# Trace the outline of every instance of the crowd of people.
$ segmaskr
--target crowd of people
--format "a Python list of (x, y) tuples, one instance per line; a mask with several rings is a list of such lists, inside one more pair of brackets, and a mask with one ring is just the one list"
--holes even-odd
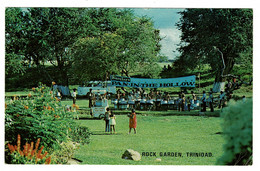
[[(214, 107), (219, 106), (217, 107), (221, 108), (225, 107), (227, 102), (231, 99), (233, 94), (229, 87), (228, 88), (229, 84), (227, 84), (225, 91), (221, 91), (220, 94), (213, 93), (212, 88), (207, 94), (204, 90), (202, 93), (202, 97), (198, 97), (193, 90), (189, 93), (182, 91), (176, 96), (171, 95), (167, 92), (163, 92), (156, 89), (150, 89), (149, 93), (145, 89), (137, 88), (130, 90), (132, 91), (127, 91), (123, 88), (117, 90), (117, 92), (113, 97), (107, 94), (93, 93), (91, 88), (87, 95), (89, 102), (88, 108), (92, 108), (94, 106), (96, 101), (103, 99), (107, 99), (112, 98), (112, 102), (116, 109), (120, 109), (120, 104), (126, 104), (128, 107), (123, 109), (129, 109), (152, 110), (176, 109), (179, 111), (190, 111), (194, 109), (198, 109), (200, 106), (202, 112), (205, 112), (207, 107), (209, 107), (211, 112), (214, 112)], [(73, 89), (72, 97), (73, 99), (73, 104), (77, 103), (76, 102), (76, 89)], [(61, 98), (60, 92), (57, 90), (57, 97)], [(174, 106), (174, 108), (170, 108), (170, 106)]]
[[(182, 91), (176, 96), (172, 96), (167, 92), (163, 92), (155, 89), (151, 89), (149, 93), (142, 89), (134, 89), (130, 92), (118, 90), (115, 98), (112, 102), (118, 110), (120, 105), (124, 102), (130, 106), (127, 107), (131, 108), (149, 110), (164, 110), (163, 106), (167, 106), (170, 110), (170, 105), (174, 105), (178, 111), (190, 111), (193, 109), (198, 109), (200, 106), (202, 112), (205, 112), (207, 107), (209, 107), (211, 112), (214, 112), (214, 106), (219, 106), (219, 108), (223, 108), (226, 104), (232, 97), (233, 93), (228, 91), (228, 89), (220, 92), (217, 96), (213, 93), (212, 88), (207, 94), (204, 90), (201, 97), (197, 96), (193, 90), (189, 94)], [(144, 103), (146, 107), (141, 108)]]
[[(128, 102), (125, 104), (130, 104), (131, 108), (126, 109), (131, 109), (132, 113), (128, 115), (129, 119), (129, 135), (132, 129), (134, 130), (134, 133), (136, 133), (137, 120), (136, 116), (135, 109), (154, 110), (162, 110), (164, 105), (168, 106), (173, 103), (178, 111), (190, 111), (193, 109), (200, 109), (201, 112), (206, 112), (208, 106), (211, 112), (214, 112), (214, 108), (217, 107), (222, 108), (226, 106), (227, 102), (231, 99), (233, 94), (232, 91), (237, 85), (229, 81), (226, 85), (225, 90), (220, 92), (219, 94), (213, 92), (212, 88), (207, 94), (205, 90), (200, 97), (193, 91), (189, 93), (186, 91), (181, 91), (177, 96), (170, 95), (169, 92), (165, 92), (156, 89), (152, 89), (148, 92), (147, 90), (139, 88), (134, 88), (130, 91), (126, 91), (124, 88), (118, 89), (116, 94), (111, 96), (111, 95), (106, 93), (101, 95), (99, 92), (93, 92), (91, 88), (87, 95), (89, 102), (88, 106), (90, 109), (95, 106), (96, 101), (104, 99), (113, 99), (119, 103), (114, 103), (118, 110), (121, 101)], [(116, 122), (116, 117), (110, 109), (111, 108), (107, 107), (104, 118), (105, 122), (105, 132), (116, 133), (116, 128), (115, 130)], [(76, 89), (73, 89), (72, 96), (74, 106), (76, 103)], [(57, 99), (61, 100), (62, 96), (60, 90), (57, 89), (56, 94)], [(146, 104), (144, 108), (140, 108), (143, 102)], [(90, 110), (90, 114), (92, 115), (92, 110)], [(245, 98), (243, 95), (243, 101)], [(150, 108), (146, 107), (149, 106)]]

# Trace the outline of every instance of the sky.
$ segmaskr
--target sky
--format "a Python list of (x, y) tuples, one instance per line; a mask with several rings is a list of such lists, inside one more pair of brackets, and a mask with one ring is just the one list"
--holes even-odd
[(171, 8), (134, 8), (133, 10), (137, 16), (147, 16), (151, 18), (154, 22), (154, 24), (155, 28), (160, 30), (160, 36), (164, 39), (160, 41), (162, 46), (161, 50), (161, 54), (162, 54), (168, 57), (168, 59), (173, 59), (180, 54), (176, 50), (177, 46), (180, 42), (180, 39), (181, 31), (177, 29), (176, 24), (179, 20), (181, 15), (177, 13), (184, 10), (185, 9)]

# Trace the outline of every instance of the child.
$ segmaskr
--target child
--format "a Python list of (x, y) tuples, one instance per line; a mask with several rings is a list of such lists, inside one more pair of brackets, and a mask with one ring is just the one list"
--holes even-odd
[(73, 101), (74, 106), (76, 103), (76, 89), (74, 87), (72, 95)]
[(137, 123), (136, 114), (134, 109), (132, 109), (132, 112), (129, 116), (129, 135), (131, 132), (132, 127), (134, 130), (135, 135), (136, 133), (136, 129)]
[(57, 97), (58, 101), (61, 101), (61, 97), (62, 98), (60, 90), (58, 90), (57, 93)]
[(115, 115), (111, 112), (110, 119), (110, 130), (112, 135), (112, 131), (113, 129), (114, 133), (116, 133), (115, 130), (116, 121), (114, 120), (116, 119)]

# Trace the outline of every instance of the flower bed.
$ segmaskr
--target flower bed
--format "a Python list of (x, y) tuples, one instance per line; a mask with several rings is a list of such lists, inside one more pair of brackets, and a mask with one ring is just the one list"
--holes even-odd
[[(36, 142), (39, 138), (42, 140), (39, 145), (46, 147), (47, 152), (53, 153), (56, 149), (56, 151), (61, 149), (61, 144), (66, 142), (73, 141), (79, 141), (79, 143), (88, 143), (90, 134), (88, 129), (84, 129), (85, 133), (82, 133), (82, 128), (79, 128), (76, 124), (74, 117), (75, 113), (77, 115), (78, 106), (74, 106), (75, 110), (66, 110), (65, 107), (62, 107), (60, 101), (56, 99), (53, 92), (50, 87), (42, 85), (36, 88), (32, 88), (32, 92), (30, 92), (26, 98), (15, 97), (12, 99), (7, 99), (5, 106), (5, 141), (13, 145), (16, 141), (17, 133), (23, 138), (20, 143), (26, 144), (26, 142)], [(19, 151), (16, 153), (21, 155)], [(82, 134), (77, 135), (77, 133), (81, 133)]]

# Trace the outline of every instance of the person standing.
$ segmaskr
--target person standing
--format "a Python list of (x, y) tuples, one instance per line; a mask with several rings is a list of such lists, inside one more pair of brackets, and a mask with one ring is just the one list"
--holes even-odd
[(121, 98), (121, 93), (119, 89), (118, 89), (116, 94), (117, 104), (117, 109), (119, 109), (119, 102)]
[(181, 111), (185, 111), (185, 101), (186, 101), (184, 92), (182, 92), (181, 95)]
[(192, 90), (191, 92), (192, 98), (194, 101), (197, 100), (196, 95)]
[(89, 104), (89, 108), (93, 107), (93, 101), (95, 96), (93, 92), (92, 93), (92, 89), (90, 89), (87, 96), (88, 96)]
[(131, 132), (132, 127), (134, 130), (135, 135), (136, 133), (137, 121), (136, 114), (134, 109), (132, 109), (132, 112), (129, 116), (129, 135)]
[(165, 92), (165, 95), (164, 100), (169, 101), (171, 98), (168, 92)]
[(182, 99), (181, 93), (180, 92), (178, 99), (178, 111), (181, 111)]
[(155, 104), (156, 110), (160, 110), (160, 109), (161, 95), (159, 91), (157, 91), (155, 97), (156, 99)]
[(57, 99), (59, 102), (59, 106), (61, 106), (61, 101), (62, 97), (61, 92), (58, 88), (57, 90), (57, 96), (56, 94), (57, 98)]
[(191, 101), (190, 97), (187, 97), (187, 104), (188, 110), (190, 113), (191, 105)]
[(73, 101), (74, 106), (76, 103), (76, 88), (74, 88), (73, 91), (72, 95)]
[(209, 97), (208, 101), (209, 99), (209, 105), (212, 113), (213, 111), (214, 113), (213, 99), (213, 94), (211, 90), (209, 93)]
[(94, 92), (93, 94), (92, 89), (90, 89), (87, 95), (89, 102), (90, 113), (91, 117), (93, 112), (92, 111), (93, 104), (93, 101), (95, 97)]
[(202, 104), (202, 110), (200, 111), (205, 112), (206, 112), (206, 93), (204, 90), (203, 93), (201, 100)]
[(219, 97), (219, 108), (223, 108), (225, 104), (225, 93), (222, 91), (221, 90)]
[(196, 95), (192, 90), (191, 93), (192, 97), (191, 101), (191, 105), (193, 109), (197, 107), (197, 99)]
[(109, 119), (110, 124), (110, 128), (111, 134), (113, 130), (115, 134), (116, 133), (115, 130), (116, 121), (116, 117), (112, 112), (111, 110), (110, 121)]
[(104, 117), (105, 123), (105, 132), (110, 132), (110, 123), (109, 125), (110, 119), (110, 115), (111, 115), (109, 107), (108, 109), (107, 107), (106, 112)]

